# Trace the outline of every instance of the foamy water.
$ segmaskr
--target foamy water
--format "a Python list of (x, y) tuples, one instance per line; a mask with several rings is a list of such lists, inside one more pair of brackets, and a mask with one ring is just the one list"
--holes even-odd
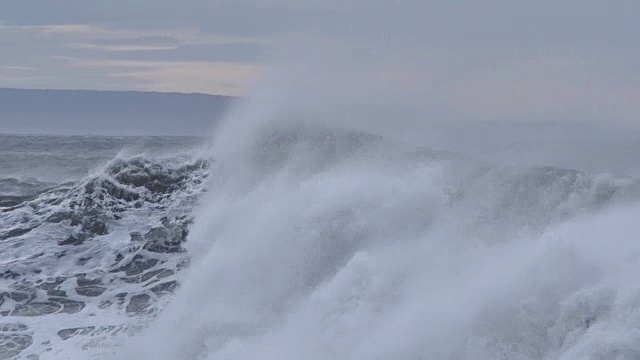
[(375, 136), (294, 123), (266, 121), (245, 132), (235, 125), (222, 130), (221, 140), (246, 135), (241, 144), (225, 145), (220, 168), (198, 213), (187, 246), (193, 262), (175, 297), (151, 327), (135, 338), (116, 356), (120, 359), (632, 359), (640, 357), (640, 289), (633, 277), (639, 266), (640, 244), (635, 240), (638, 192), (633, 178), (593, 174), (551, 167), (507, 167), (479, 162), (453, 154), (402, 146)]

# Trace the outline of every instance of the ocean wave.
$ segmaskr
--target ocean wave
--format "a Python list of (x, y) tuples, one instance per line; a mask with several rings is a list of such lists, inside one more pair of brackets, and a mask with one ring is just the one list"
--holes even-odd
[[(584, 172), (547, 166), (528, 168), (498, 166), (461, 156), (407, 146), (366, 134), (277, 124), (260, 128), (241, 143), (233, 144), (219, 159), (221, 170), (197, 215), (186, 247), (192, 264), (181, 288), (157, 320), (118, 353), (117, 359), (298, 359), (445, 358), (456, 359), (570, 359), (585, 355), (612, 356), (618, 348), (630, 359), (639, 354), (628, 341), (595, 343), (594, 337), (601, 329), (639, 325), (608, 318), (600, 308), (611, 308), (619, 299), (610, 293), (612, 287), (626, 293), (638, 288), (607, 265), (609, 261), (624, 263), (624, 252), (640, 251), (625, 234), (629, 216), (610, 216), (620, 205), (638, 199), (636, 178)], [(609, 260), (593, 256), (607, 248), (600, 225), (613, 235), (615, 244), (625, 250), (611, 253)], [(633, 305), (615, 311), (615, 317), (638, 308)], [(178, 335), (165, 329), (181, 329)], [(637, 259), (628, 266), (637, 267)]]
[(0, 313), (10, 324), (0, 328), (0, 359), (16, 356), (48, 354), (57, 359), (66, 358), (70, 348), (98, 351), (117, 336), (139, 331), (139, 326), (133, 318), (154, 316), (166, 295), (172, 293), (178, 284), (178, 273), (189, 263), (183, 248), (192, 220), (191, 211), (205, 190), (211, 164), (211, 160), (186, 156), (155, 158), (142, 156), (116, 157), (101, 169), (80, 181), (52, 186), (13, 205), (0, 210)]
[[(71, 359), (81, 357), (179, 359), (364, 358), (539, 359), (570, 359), (570, 354), (610, 354), (593, 339), (603, 328), (618, 326), (605, 315), (635, 310), (632, 305), (612, 311), (624, 298), (611, 283), (601, 281), (603, 274), (622, 282), (592, 255), (605, 252), (597, 226), (610, 227), (625, 216), (609, 218), (607, 214), (640, 199), (639, 182), (636, 178), (553, 167), (503, 167), (450, 152), (403, 144), (366, 133), (296, 124), (263, 127), (218, 156), (185, 155), (157, 157), (120, 155), (80, 181), (55, 185), (0, 211), (0, 277), (6, 285), (0, 289), (0, 315), (9, 320), (0, 329), (0, 342), (6, 345), (0, 357), (39, 355), (41, 359)], [(615, 244), (633, 253), (633, 246), (617, 234)], [(618, 346), (632, 356), (638, 353), (626, 344)], [(581, 249), (577, 236), (585, 238), (589, 245)], [(632, 291), (627, 283), (619, 290)], [(611, 253), (617, 262), (621, 253)]]

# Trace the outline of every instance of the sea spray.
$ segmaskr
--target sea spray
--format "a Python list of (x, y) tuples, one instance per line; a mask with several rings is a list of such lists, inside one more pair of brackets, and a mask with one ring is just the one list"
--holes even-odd
[[(411, 145), (393, 138), (353, 130), (367, 124), (367, 119), (352, 117), (368, 112), (350, 111), (341, 126), (324, 117), (359, 97), (339, 97), (340, 104), (313, 98), (313, 81), (263, 85), (256, 94), (232, 111), (216, 133), (212, 149), (216, 167), (209, 191), (198, 212), (186, 245), (193, 262), (177, 293), (156, 321), (122, 350), (117, 358), (190, 359), (591, 359), (612, 358), (633, 359), (639, 357), (640, 290), (628, 277), (640, 266), (634, 218), (638, 215), (636, 180), (628, 177), (589, 173), (550, 166), (503, 166), (464, 155)], [(340, 81), (323, 81), (321, 85), (338, 88)]]

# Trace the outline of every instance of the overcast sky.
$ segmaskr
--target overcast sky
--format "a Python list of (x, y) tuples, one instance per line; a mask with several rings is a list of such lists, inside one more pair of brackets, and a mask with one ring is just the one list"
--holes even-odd
[(553, 119), (561, 117), (594, 119), (618, 125), (638, 127), (640, 108), (640, 26), (637, 18), (640, 13), (640, 2), (632, 0), (603, 1), (599, 0), (535, 1), (485, 0), (404, 0), (392, 1), (360, 0), (330, 1), (292, 0), (6, 0), (0, 8), (0, 87), (83, 89), (115, 89), (196, 92), (242, 96), (272, 59), (286, 53), (291, 64), (307, 55), (305, 50), (282, 51), (293, 37), (313, 51), (315, 44), (330, 44), (325, 49), (366, 49), (359, 57), (350, 56), (351, 68), (367, 64), (372, 57), (383, 58), (384, 65), (369, 74), (373, 85), (364, 88), (399, 89), (415, 103), (428, 96), (425, 103), (442, 113), (462, 118), (500, 119), (504, 118)]

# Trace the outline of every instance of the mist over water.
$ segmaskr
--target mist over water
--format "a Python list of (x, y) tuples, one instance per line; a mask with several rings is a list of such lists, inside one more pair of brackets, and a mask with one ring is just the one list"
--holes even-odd
[[(411, 132), (410, 125), (420, 124), (419, 132), (429, 128), (429, 121), (397, 124), (390, 115), (364, 111), (372, 89), (361, 98), (361, 82), (336, 75), (303, 85), (304, 77), (285, 84), (265, 81), (247, 103), (240, 104), (217, 129), (211, 152), (216, 161), (211, 173), (210, 188), (195, 216), (195, 223), (186, 243), (192, 262), (176, 295), (156, 321), (118, 354), (117, 359), (635, 359), (640, 357), (640, 287), (633, 277), (640, 269), (640, 244), (636, 240), (639, 213), (637, 181), (631, 177), (525, 164), (507, 166), (479, 160), (472, 155), (434, 150), (400, 141), (399, 134)], [(371, 116), (371, 133), (361, 132), (369, 123), (363, 114)], [(394, 136), (378, 136), (395, 126)]]

